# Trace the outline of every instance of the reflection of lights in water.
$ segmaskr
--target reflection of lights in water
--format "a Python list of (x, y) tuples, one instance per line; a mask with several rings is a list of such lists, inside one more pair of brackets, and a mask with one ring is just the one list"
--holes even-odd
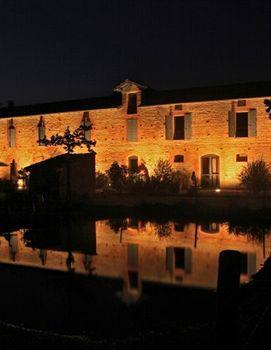
[(222, 189), (218, 188), (216, 189), (215, 190), (216, 194), (217, 193), (221, 192), (221, 190)]

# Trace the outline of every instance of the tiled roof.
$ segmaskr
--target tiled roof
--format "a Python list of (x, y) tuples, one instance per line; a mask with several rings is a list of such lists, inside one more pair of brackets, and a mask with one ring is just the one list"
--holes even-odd
[[(266, 97), (271, 96), (271, 81), (267, 81), (265, 82), (254, 82), (238, 84), (207, 87), (200, 87), (176, 90), (158, 91), (150, 89), (142, 90), (142, 106), (146, 106), (163, 104), (180, 103), (202, 101), (248, 98), (257, 97)], [(0, 108), (0, 118), (21, 116), (26, 115), (32, 115), (47, 114), (61, 112), (66, 112), (101, 109), (110, 108), (115, 108), (121, 106), (121, 96), (119, 92), (111, 96), (99, 97), (86, 99), (72, 100), (46, 103), (31, 105), (6, 107)]]

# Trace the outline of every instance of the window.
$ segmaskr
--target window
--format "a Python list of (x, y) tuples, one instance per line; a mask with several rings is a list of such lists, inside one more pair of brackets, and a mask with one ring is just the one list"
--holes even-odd
[(175, 268), (184, 269), (185, 267), (185, 249), (183, 248), (174, 248), (175, 262)]
[(131, 173), (137, 173), (138, 171), (138, 158), (136, 156), (133, 156), (129, 157), (128, 162), (128, 166), (130, 174)]
[(182, 110), (182, 105), (180, 104), (176, 105), (175, 106), (175, 110)]
[(139, 261), (138, 254), (138, 244), (132, 244), (129, 243), (127, 247), (127, 262), (129, 267), (133, 267), (134, 268), (138, 267), (138, 259)]
[(176, 140), (183, 140), (184, 138), (184, 116), (176, 116), (178, 117), (174, 117), (174, 134), (173, 139)]
[(86, 141), (90, 141), (91, 139), (91, 123), (89, 117), (89, 112), (85, 112), (84, 111), (83, 116), (81, 123), (81, 126), (83, 130), (83, 134), (84, 138)]
[(139, 220), (135, 217), (131, 217), (130, 219), (129, 217), (128, 223), (128, 227), (134, 229), (138, 229), (139, 224)]
[(219, 233), (220, 228), (219, 223), (211, 222), (207, 223), (205, 223), (201, 225), (201, 228), (202, 232), (209, 233)]
[(137, 119), (133, 118), (133, 119), (131, 118), (126, 120), (127, 136), (127, 141), (137, 141)]
[(135, 93), (130, 93), (126, 96), (128, 96), (127, 113), (128, 114), (136, 114), (137, 112), (137, 94)]
[(237, 154), (236, 157), (236, 162), (247, 162), (248, 160), (248, 159), (247, 155), (243, 154)]
[(11, 119), (8, 124), (8, 143), (9, 147), (15, 147), (16, 145), (16, 131), (13, 123), (13, 119)]
[(187, 113), (183, 116), (174, 116), (171, 114), (166, 115), (165, 118), (165, 136), (166, 140), (186, 140), (191, 139), (191, 125), (192, 117), (191, 113)]
[(236, 137), (248, 137), (248, 113), (246, 112), (236, 113)]
[(138, 276), (139, 278), (137, 271), (128, 271), (129, 284), (129, 288), (132, 289), (138, 289), (139, 285)]
[(239, 100), (238, 99), (237, 104), (238, 107), (245, 106), (246, 106), (246, 100)]
[(192, 269), (192, 252), (191, 248), (185, 247), (187, 248), (181, 247), (167, 247), (166, 250), (166, 269), (172, 272), (176, 269), (181, 269), (185, 271), (186, 273), (190, 273)]
[(45, 134), (45, 123), (43, 118), (41, 115), (40, 120), (38, 124), (38, 139), (39, 145), (43, 145), (44, 144)]
[(182, 155), (175, 155), (174, 158), (174, 163), (183, 163), (184, 161), (184, 156)]
[(251, 109), (247, 112), (239, 112), (235, 113), (234, 107), (229, 113), (228, 123), (229, 131), (229, 136), (232, 137), (256, 137), (257, 135), (257, 113), (256, 109)]

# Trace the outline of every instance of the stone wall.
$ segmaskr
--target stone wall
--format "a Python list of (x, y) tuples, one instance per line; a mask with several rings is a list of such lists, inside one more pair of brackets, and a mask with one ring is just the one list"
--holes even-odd
[[(97, 140), (96, 150), (96, 170), (104, 172), (115, 160), (122, 164), (128, 164), (128, 157), (134, 155), (138, 157), (139, 163), (143, 160), (151, 173), (158, 159), (168, 159), (173, 163), (174, 155), (179, 154), (184, 155), (184, 163), (172, 164), (176, 169), (185, 168), (190, 172), (195, 171), (199, 178), (201, 174), (200, 162), (202, 155), (213, 154), (219, 156), (221, 187), (230, 187), (238, 184), (237, 175), (246, 163), (236, 161), (236, 154), (247, 154), (248, 162), (263, 157), (266, 161), (271, 162), (271, 143), (270, 139), (271, 131), (271, 122), (265, 110), (264, 97), (247, 99), (247, 106), (239, 109), (247, 111), (252, 108), (257, 110), (257, 137), (236, 138), (228, 136), (228, 113), (231, 108), (232, 100), (186, 103), (182, 103), (183, 110), (173, 112), (178, 115), (182, 115), (186, 112), (192, 113), (192, 137), (188, 140), (165, 140), (165, 115), (174, 109), (174, 105), (148, 106), (139, 106), (137, 115), (131, 116), (138, 119), (138, 142), (126, 142), (126, 120), (127, 116), (123, 108), (113, 108), (89, 110), (90, 119), (93, 124), (92, 139)], [(18, 169), (59, 154), (64, 151), (60, 148), (39, 146), (37, 142), (37, 125), (40, 119), (40, 115), (14, 117), (14, 125), (16, 129), (16, 147), (12, 148), (8, 147), (8, 122), (11, 118), (0, 118), (0, 161), (8, 165), (15, 159)], [(79, 126), (83, 115), (83, 111), (78, 112), (72, 112), (49, 114), (44, 115), (47, 138), (53, 134), (63, 132), (68, 125), (72, 131)], [(0, 177), (9, 176), (9, 167), (0, 167)], [(86, 152), (84, 148), (77, 152)]]

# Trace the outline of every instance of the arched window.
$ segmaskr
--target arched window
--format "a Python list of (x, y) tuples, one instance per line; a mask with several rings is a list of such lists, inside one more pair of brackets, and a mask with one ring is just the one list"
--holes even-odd
[(16, 132), (15, 127), (13, 123), (13, 119), (11, 119), (8, 123), (8, 143), (9, 147), (16, 147)]
[(137, 173), (138, 169), (138, 157), (136, 156), (130, 156), (128, 159), (128, 164), (129, 172), (132, 173)]
[(85, 112), (84, 111), (83, 116), (81, 123), (81, 126), (83, 130), (83, 135), (85, 140), (87, 141), (91, 141), (91, 123), (89, 117), (89, 112)]
[(43, 116), (42, 117), (41, 115), (40, 120), (37, 126), (38, 130), (38, 139), (39, 145), (43, 145), (44, 144), (45, 134), (45, 122)]
[(183, 163), (184, 161), (184, 156), (179, 154), (177, 155), (175, 155), (174, 158), (174, 163)]

